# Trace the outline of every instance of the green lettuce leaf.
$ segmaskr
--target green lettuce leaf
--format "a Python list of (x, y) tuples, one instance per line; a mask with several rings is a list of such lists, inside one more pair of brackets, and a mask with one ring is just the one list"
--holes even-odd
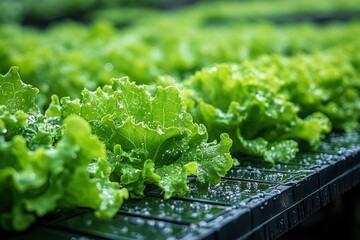
[(289, 100), (300, 106), (299, 115), (304, 118), (313, 113), (318, 112), (322, 112), (328, 117), (332, 124), (334, 130), (338, 130), (350, 132), (355, 130), (359, 127), (360, 109), (360, 96), (359, 73), (351, 59), (355, 60), (355, 56), (349, 57), (350, 54), (344, 49), (335, 49), (328, 53), (320, 53), (309, 55), (300, 55), (289, 58), (277, 56), (268, 56), (260, 59), (254, 63), (259, 70), (272, 72), (278, 79), (282, 79), (282, 84), (277, 90), (288, 97)]
[(318, 113), (315, 117), (299, 118), (299, 106), (287, 100), (286, 96), (276, 91), (284, 84), (270, 72), (265, 73), (258, 71), (250, 62), (246, 62), (242, 65), (222, 64), (203, 69), (183, 83), (186, 94), (188, 111), (193, 115), (196, 122), (202, 123), (207, 127), (211, 141), (217, 139), (220, 132), (227, 132), (234, 141), (231, 152), (255, 156), (262, 156), (268, 162), (281, 161), (287, 162), (294, 158), (299, 146), (294, 139), (300, 139), (307, 142), (312, 148), (316, 148), (325, 134), (330, 131), (330, 123), (325, 115)]
[[(40, 147), (33, 151), (27, 148), (25, 139), (20, 135), (15, 136), (11, 141), (6, 141), (0, 136), (0, 189), (1, 195), (9, 194), (1, 208), (1, 226), (7, 230), (24, 230), (38, 217), (60, 208), (88, 207), (96, 210), (95, 214), (99, 217), (106, 218), (112, 217), (118, 210), (127, 194), (125, 189), (119, 190), (119, 184), (108, 181), (109, 171), (105, 156), (105, 147), (95, 136), (90, 134), (90, 128), (84, 120), (76, 116), (71, 116), (65, 120), (63, 137), (53, 148), (47, 149)], [(95, 172), (89, 175), (89, 167), (94, 168), (94, 164), (98, 167)]]
[(185, 107), (179, 89), (175, 87), (151, 89), (144, 85), (139, 86), (125, 78), (112, 80), (112, 85), (107, 85), (94, 91), (83, 90), (81, 100), (72, 100), (63, 97), (60, 102), (55, 96), (46, 114), (53, 117), (58, 116), (65, 118), (69, 115), (79, 115), (90, 123), (94, 132), (105, 144), (107, 149), (109, 162), (113, 169), (111, 179), (118, 181), (127, 188), (133, 197), (143, 197), (145, 187), (150, 184), (157, 185), (163, 190), (165, 199), (178, 195), (184, 195), (188, 189), (187, 182), (187, 176), (192, 175), (198, 176), (199, 181), (217, 184), (233, 164), (229, 152), (232, 142), (226, 134), (221, 136), (221, 142), (207, 143), (208, 136), (204, 126), (194, 123), (190, 114), (185, 111)]
[(0, 74), (0, 82), (1, 86), (0, 91), (0, 132), (6, 139), (10, 139), (17, 134), (21, 134), (28, 125), (28, 121), (34, 121), (34, 116), (39, 114), (40, 112), (34, 101), (35, 96), (38, 92), (38, 89), (32, 87), (32, 86), (25, 84), (20, 80), (20, 76), (18, 72), (18, 67), (12, 67), (7, 74), (3, 75)]
[(20, 231), (29, 227), (37, 218), (55, 210), (65, 208), (86, 207), (94, 209), (97, 217), (104, 218), (112, 217), (119, 209), (124, 199), (128, 197), (127, 189), (120, 189), (118, 183), (108, 181), (111, 171), (106, 159), (106, 147), (96, 136), (92, 134), (90, 125), (84, 120), (78, 116), (70, 116), (64, 119), (44, 116), (34, 102), (37, 90), (28, 85), (22, 83), (16, 68), (12, 68), (6, 75), (0, 77), (0, 89), (6, 89), (6, 93), (0, 97), (0, 195), (8, 197), (3, 198), (0, 207), (0, 229)]
[(32, 87), (31, 85), (25, 84), (20, 80), (20, 76), (18, 72), (18, 67), (12, 67), (6, 75), (0, 75), (0, 79), (1, 87), (0, 101), (1, 105), (6, 107), (11, 113), (15, 113), (15, 112), (20, 110), (25, 112), (34, 113), (39, 113), (39, 109), (34, 101), (35, 95), (40, 91), (37, 89)]
[[(102, 21), (91, 24), (85, 24), (77, 22), (58, 22), (44, 29), (37, 29), (19, 25), (9, 25), (5, 24), (0, 26), (0, 55), (1, 63), (0, 70), (4, 71), (14, 65), (21, 66), (22, 75), (27, 82), (40, 89), (40, 95), (37, 99), (41, 106), (47, 106), (52, 95), (56, 94), (61, 97), (68, 96), (79, 99), (81, 91), (85, 88), (92, 90), (109, 83), (112, 76), (128, 76), (139, 83), (151, 84), (159, 75), (170, 74), (180, 81), (202, 68), (216, 63), (239, 62), (250, 59), (256, 59), (260, 56), (278, 54), (285, 56), (293, 56), (300, 53), (311, 53), (319, 51), (327, 51), (335, 47), (342, 47), (359, 42), (356, 36), (360, 35), (359, 22), (349, 22), (345, 24), (329, 24), (321, 27), (306, 23), (277, 25), (271, 24), (245, 24), (237, 19), (244, 17), (239, 13), (232, 17), (228, 16), (228, 12), (222, 12), (210, 5), (211, 15), (196, 7), (189, 16), (188, 11), (169, 14), (159, 12), (152, 18), (147, 20), (136, 26), (131, 24), (121, 31), (117, 30), (117, 25)], [(240, 8), (233, 8), (231, 3), (226, 9), (236, 13)], [(122, 9), (125, 13), (116, 15), (121, 18), (129, 14), (129, 9)], [(221, 15), (219, 21), (212, 22), (213, 16)], [(358, 46), (352, 52), (357, 53)], [(253, 12), (246, 9), (247, 13)]]

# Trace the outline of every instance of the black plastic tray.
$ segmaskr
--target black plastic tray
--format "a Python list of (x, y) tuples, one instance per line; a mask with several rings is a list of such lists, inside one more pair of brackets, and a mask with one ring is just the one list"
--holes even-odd
[(108, 221), (102, 221), (95, 219), (92, 212), (86, 209), (79, 209), (40, 219), (32, 228), (25, 232), (17, 234), (6, 234), (5, 239), (146, 239), (274, 239), (286, 232), (345, 192), (351, 189), (360, 182), (360, 133), (351, 134), (331, 134), (317, 152), (301, 152), (292, 163), (277, 163), (271, 167), (265, 166), (262, 162), (255, 159), (241, 159), (242, 167), (233, 167), (217, 186), (211, 187), (198, 183), (193, 179), (189, 181), (190, 191), (185, 197), (163, 200), (160, 191), (156, 189), (149, 189), (144, 199), (126, 201), (123, 207), (113, 219)]

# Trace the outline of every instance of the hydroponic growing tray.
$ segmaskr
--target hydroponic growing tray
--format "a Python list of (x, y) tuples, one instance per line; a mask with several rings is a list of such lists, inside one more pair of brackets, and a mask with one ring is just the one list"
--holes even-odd
[(113, 219), (108, 221), (101, 221), (96, 219), (91, 211), (87, 209), (79, 209), (69, 212), (63, 212), (40, 219), (30, 230), (17, 234), (5, 234), (5, 239), (176, 239), (275, 239), (295, 226), (311, 214), (322, 208), (334, 199), (350, 189), (360, 182), (360, 133), (347, 134), (333, 133), (324, 142), (317, 152), (301, 152), (293, 163), (277, 163), (273, 166), (267, 166), (261, 161), (254, 159), (241, 159), (241, 167), (233, 167), (217, 186), (211, 187), (197, 183), (195, 179), (190, 179), (190, 191), (186, 196), (163, 201), (159, 188), (148, 189), (144, 199), (126, 201), (121, 209)]

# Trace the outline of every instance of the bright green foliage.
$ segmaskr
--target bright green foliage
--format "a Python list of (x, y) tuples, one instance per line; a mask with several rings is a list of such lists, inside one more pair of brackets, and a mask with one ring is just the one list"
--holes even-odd
[[(9, 72), (5, 75), (0, 75), (0, 134), (6, 139), (10, 139), (16, 135), (21, 134), (28, 125), (28, 121), (32, 122), (36, 119), (33, 117), (39, 115), (40, 111), (36, 105), (34, 101), (35, 96), (38, 92), (38, 89), (32, 87), (32, 86), (25, 84), (21, 81), (19, 76), (17, 67), (12, 67)], [(32, 117), (28, 116), (30, 113)]]
[[(46, 23), (60, 19), (69, 16), (84, 20), (88, 17), (86, 13), (98, 13), (92, 17), (99, 18), (105, 18), (119, 23), (128, 24), (134, 24), (140, 19), (147, 19), (148, 12), (157, 10), (158, 14), (162, 14), (161, 9), (177, 8), (181, 6), (181, 16), (184, 20), (193, 21), (207, 19), (212, 22), (218, 21), (223, 22), (258, 20), (263, 20), (267, 17), (285, 16), (292, 20), (288, 15), (294, 15), (298, 14), (306, 16), (316, 13), (319, 14), (333, 13), (358, 10), (359, 6), (358, 2), (353, 0), (344, 0), (340, 2), (336, 0), (325, 0), (321, 1), (303, 0), (294, 0), (290, 1), (286, 0), (260, 1), (229, 1), (199, 0), (191, 4), (186, 4), (186, 2), (175, 2), (172, 0), (109, 0), (105, 1), (99, 0), (77, 0), (79, 1), (65, 0), (60, 1), (54, 0), (39, 0), (37, 5), (31, 0), (2, 0), (0, 3), (0, 9), (4, 10), (0, 18), (0, 22), (25, 22), (28, 20), (36, 20), (42, 23)], [(175, 10), (170, 13), (174, 14)]]
[(126, 189), (120, 189), (118, 183), (110, 182), (109, 177), (111, 170), (107, 163), (105, 146), (92, 134), (89, 124), (78, 116), (70, 116), (61, 123), (59, 119), (46, 117), (42, 115), (33, 101), (37, 90), (21, 82), (16, 68), (12, 68), (7, 75), (0, 76), (0, 89), (4, 92), (1, 96), (0, 109), (0, 196), (3, 196), (0, 205), (0, 225), (2, 229), (19, 231), (27, 228), (39, 217), (60, 208), (88, 207), (94, 209), (97, 216), (101, 218), (109, 218), (115, 214), (128, 194)]
[(343, 46), (358, 41), (357, 37), (360, 33), (359, 23), (355, 22), (341, 25), (327, 25), (320, 27), (306, 23), (277, 26), (265, 23), (257, 24), (247, 24), (239, 23), (210, 26), (205, 26), (201, 21), (196, 24), (184, 15), (159, 14), (155, 14), (156, 18), (135, 26), (119, 30), (109, 23), (105, 22), (99, 22), (88, 25), (66, 22), (53, 25), (43, 30), (39, 30), (13, 25), (0, 26), (0, 71), (7, 71), (12, 65), (21, 66), (22, 77), (26, 82), (40, 89), (37, 100), (41, 107), (46, 106), (53, 94), (63, 97), (79, 98), (83, 89), (95, 90), (99, 86), (109, 84), (112, 77), (128, 76), (135, 82), (144, 84), (151, 84), (159, 75), (166, 74), (172, 75), (179, 82), (191, 75), (197, 70), (215, 63), (238, 62), (249, 59), (254, 59), (266, 54), (280, 54), (286, 56), (291, 56), (301, 53), (308, 53), (326, 50), (339, 46)]
[[(5, 9), (0, 17), (0, 69), (3, 73), (13, 66), (20, 66), (25, 80), (36, 88), (22, 83), (15, 67), (5, 75), (0, 75), (0, 194), (1, 198), (0, 211), (0, 227), (7, 230), (24, 230), (38, 217), (60, 208), (86, 207), (94, 209), (97, 217), (106, 218), (113, 216), (130, 193), (132, 197), (142, 197), (148, 184), (161, 187), (165, 198), (184, 195), (188, 191), (187, 176), (196, 176), (198, 181), (216, 185), (234, 163), (229, 152), (262, 157), (269, 163), (290, 161), (298, 151), (298, 143), (303, 140), (314, 150), (332, 127), (337, 130), (353, 131), (358, 128), (360, 113), (360, 60), (359, 41), (360, 29), (358, 20), (319, 25), (301, 22), (288, 24), (298, 16), (310, 17), (314, 10), (319, 14), (360, 8), (351, 0), (329, 0), (325, 2), (277, 0), (273, 2), (245, 1), (217, 1), (211, 4), (199, 3), (169, 13), (146, 8), (140, 12), (132, 8), (114, 8), (128, 0), (116, 1), (43, 1), (35, 6), (30, 0), (15, 1), (5, 0), (0, 6)], [(8, 22), (60, 18), (69, 11), (74, 13), (95, 7), (101, 11), (90, 14), (90, 18), (102, 20), (87, 24), (71, 22), (54, 23), (41, 30)], [(137, 85), (124, 78), (110, 81), (112, 77), (128, 76), (136, 83), (155, 84), (150, 87)], [(272, 24), (268, 20), (287, 23), (278, 25)], [(50, 95), (52, 101), (45, 114), (41, 113), (50, 103)], [(175, 86), (183, 88), (182, 93)]]
[(279, 161), (288, 161), (293, 158), (298, 150), (297, 143), (293, 140), (298, 138), (307, 141), (313, 149), (319, 144), (325, 133), (330, 132), (330, 123), (325, 115), (319, 113), (315, 113), (303, 119), (298, 116), (299, 108), (294, 103), (287, 100), (285, 96), (275, 91), (284, 84), (270, 72), (266, 73), (261, 72), (248, 62), (241, 65), (222, 64), (203, 69), (183, 83), (188, 101), (188, 109), (197, 122), (203, 123), (207, 128), (211, 139), (216, 139), (219, 134), (226, 131), (234, 141), (232, 152), (256, 156), (263, 156), (265, 160), (270, 162)]
[(40, 112), (33, 99), (38, 92), (38, 89), (35, 88), (20, 81), (20, 77), (18, 73), (18, 67), (12, 67), (9, 72), (5, 75), (0, 75), (0, 81), (1, 85), (0, 94), (0, 102), (2, 106), (4, 106), (12, 112), (10, 113), (15, 113), (15, 111), (21, 110), (27, 112), (37, 113)]
[(10, 139), (24, 130), (28, 124), (27, 123), (27, 116), (24, 112), (20, 111), (17, 111), (13, 114), (12, 115), (5, 106), (1, 105), (0, 108), (0, 132), (6, 139)]
[(278, 91), (286, 95), (289, 100), (300, 106), (299, 116), (305, 117), (314, 112), (320, 111), (327, 115), (331, 121), (335, 130), (353, 131), (357, 129), (360, 116), (360, 75), (352, 61), (356, 57), (349, 57), (344, 49), (339, 50), (335, 50), (329, 53), (309, 55), (299, 55), (291, 58), (287, 58), (278, 56), (270, 56), (264, 57), (255, 62), (259, 71), (265, 71), (272, 72), (276, 78), (281, 79), (283, 84)]
[(204, 126), (193, 123), (191, 115), (185, 111), (179, 90), (174, 87), (158, 87), (153, 96), (145, 85), (138, 86), (127, 79), (113, 79), (112, 85), (107, 85), (94, 91), (83, 90), (81, 100), (72, 101), (68, 98), (62, 98), (61, 105), (55, 96), (46, 115), (65, 117), (72, 114), (79, 115), (90, 123), (95, 134), (105, 143), (108, 150), (109, 161), (113, 168), (112, 179), (118, 181), (129, 189), (130, 193), (134, 196), (143, 196), (146, 184), (155, 184), (163, 190), (166, 199), (177, 195), (184, 195), (188, 189), (187, 184), (187, 176), (192, 175), (198, 176), (198, 181), (216, 184), (232, 165), (232, 160), (229, 154), (229, 149), (232, 142), (226, 134), (222, 135), (219, 143), (206, 143), (208, 136)]

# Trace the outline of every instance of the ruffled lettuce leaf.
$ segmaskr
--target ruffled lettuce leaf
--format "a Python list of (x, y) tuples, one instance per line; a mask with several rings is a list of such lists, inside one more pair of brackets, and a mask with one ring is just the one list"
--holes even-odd
[(184, 195), (188, 189), (187, 182), (187, 177), (191, 175), (197, 176), (199, 181), (214, 184), (218, 183), (220, 179), (232, 167), (232, 159), (229, 152), (232, 142), (227, 134), (223, 134), (219, 143), (215, 142), (207, 143), (208, 136), (204, 125), (194, 123), (190, 114), (185, 111), (185, 107), (179, 90), (175, 87), (159, 87), (155, 90), (143, 85), (139, 86), (125, 78), (113, 80), (111, 85), (107, 85), (94, 91), (83, 90), (81, 100), (71, 100), (67, 98), (62, 98), (61, 103), (57, 97), (53, 97), (52, 102), (46, 114), (50, 116), (66, 117), (73, 114), (81, 116), (89, 122), (94, 132), (106, 146), (108, 154), (109, 163), (114, 169), (111, 175), (112, 180), (117, 180), (129, 190), (133, 197), (140, 197), (144, 195), (144, 190), (147, 185), (152, 184), (161, 188), (166, 199), (178, 195)]
[[(21, 81), (19, 76), (17, 67), (12, 67), (6, 75), (0, 75), (0, 132), (6, 139), (10, 139), (14, 136), (21, 133), (28, 125), (28, 121), (31, 117), (39, 114), (40, 111), (33, 100), (38, 92), (38, 89), (32, 87), (32, 86), (25, 84)], [(30, 117), (27, 113), (31, 113)]]
[(24, 83), (20, 80), (20, 76), (18, 72), (18, 67), (12, 67), (6, 75), (0, 75), (1, 90), (0, 91), (0, 101), (1, 105), (6, 107), (11, 113), (15, 113), (15, 112), (20, 110), (26, 112), (39, 113), (39, 109), (34, 101), (36, 94), (40, 91), (36, 88), (34, 88), (30, 85)]
[(267, 75), (259, 71), (248, 62), (241, 65), (223, 64), (203, 69), (184, 82), (184, 91), (186, 91), (187, 106), (188, 110), (194, 117), (195, 121), (203, 124), (207, 127), (211, 141), (218, 138), (220, 132), (227, 132), (234, 141), (231, 152), (262, 157), (269, 162), (280, 161), (287, 162), (294, 158), (299, 149), (296, 139), (300, 139), (308, 143), (312, 148), (316, 148), (325, 134), (330, 131), (330, 123), (325, 115), (318, 113), (314, 116), (310, 116), (301, 119), (298, 114), (299, 110), (298, 106), (276, 91), (282, 86), (282, 82), (269, 72)]
[(22, 83), (16, 68), (12, 68), (6, 75), (0, 75), (0, 89), (5, 91), (0, 97), (0, 196), (7, 196), (2, 199), (0, 207), (0, 225), (2, 229), (20, 231), (29, 227), (37, 218), (55, 210), (63, 208), (86, 207), (94, 209), (97, 217), (104, 218), (112, 217), (117, 211), (128, 194), (126, 189), (120, 189), (118, 183), (108, 181), (111, 170), (106, 160), (106, 149), (99, 139), (91, 133), (91, 128), (87, 122), (77, 116), (73, 116), (63, 119), (43, 116), (35, 103), (35, 97), (37, 90), (28, 85)]
[(56, 140), (57, 136), (61, 136), (60, 129), (60, 123), (58, 119), (50, 118), (45, 118), (38, 107), (35, 102), (35, 97), (40, 90), (22, 82), (17, 67), (12, 67), (6, 75), (0, 75), (0, 81), (2, 94), (0, 96), (0, 133), (6, 140), (10, 140), (17, 135), (22, 135), (26, 140), (27, 146), (32, 150), (36, 149), (38, 146), (51, 147)]
[[(119, 184), (107, 180), (110, 173), (106, 160), (105, 147), (95, 136), (90, 134), (90, 127), (82, 118), (75, 116), (71, 116), (65, 120), (63, 127), (64, 133), (60, 141), (52, 148), (46, 148), (40, 147), (33, 151), (27, 147), (25, 139), (20, 135), (15, 136), (11, 141), (6, 141), (0, 135), (0, 191), (2, 196), (7, 196), (1, 204), (1, 226), (7, 230), (24, 230), (39, 217), (60, 208), (86, 207), (94, 209), (96, 216), (103, 218), (112, 217), (120, 207), (127, 194), (126, 190), (119, 190)], [(89, 168), (93, 170), (90, 174)]]
[(282, 84), (278, 91), (287, 96), (289, 100), (300, 106), (299, 115), (305, 118), (309, 115), (315, 112), (322, 112), (330, 119), (334, 130), (348, 131), (349, 132), (358, 129), (358, 121), (360, 117), (360, 95), (359, 74), (353, 61), (355, 57), (349, 57), (350, 53), (345, 49), (335, 49), (327, 53), (320, 53), (309, 55), (300, 55), (289, 58), (277, 56), (265, 56), (254, 62), (258, 70), (272, 72), (278, 79), (282, 79)]

